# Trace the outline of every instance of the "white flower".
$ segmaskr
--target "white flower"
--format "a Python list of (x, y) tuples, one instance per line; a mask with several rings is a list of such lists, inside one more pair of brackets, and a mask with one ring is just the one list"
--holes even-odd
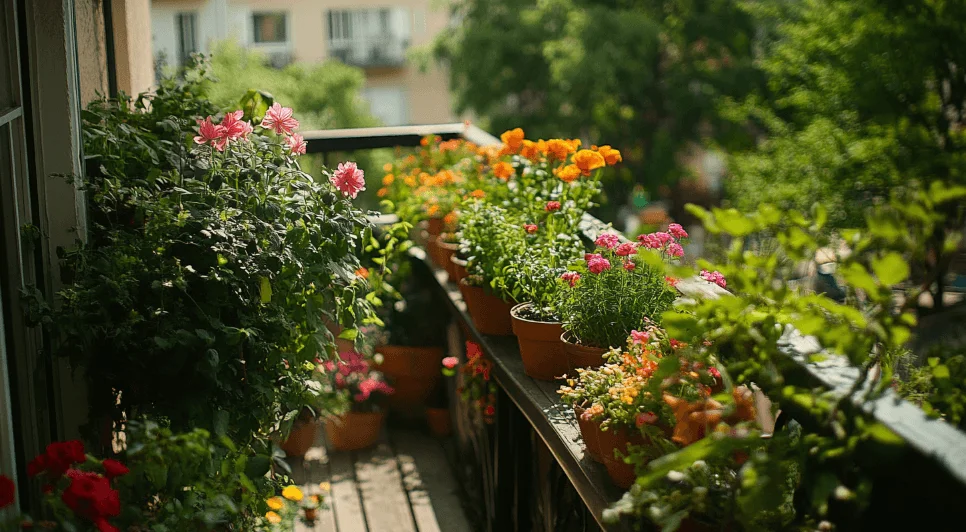
[(684, 473), (677, 471), (671, 470), (667, 475), (668, 480), (675, 482), (679, 482), (684, 481), (686, 477)]

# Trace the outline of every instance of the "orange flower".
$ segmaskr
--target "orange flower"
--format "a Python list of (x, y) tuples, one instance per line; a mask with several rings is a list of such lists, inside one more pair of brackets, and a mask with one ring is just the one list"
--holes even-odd
[(537, 143), (529, 140), (524, 139), (523, 142), (522, 147), (520, 151), (520, 155), (532, 161), (536, 161), (540, 155), (540, 151)]
[(505, 181), (514, 175), (515, 171), (511, 164), (504, 161), (496, 163), (493, 167), (493, 172), (495, 176)]
[(597, 150), (604, 159), (607, 165), (613, 166), (617, 163), (622, 161), (622, 156), (619, 150), (613, 149), (610, 145), (605, 145), (598, 148)]
[(562, 161), (566, 159), (568, 155), (574, 153), (580, 145), (580, 140), (551, 139), (546, 142), (546, 151), (549, 158)]
[(575, 180), (579, 178), (581, 174), (581, 170), (578, 166), (571, 164), (558, 169), (555, 172), (558, 178), (567, 183), (573, 182)]
[(522, 146), (524, 138), (524, 131), (520, 128), (514, 128), (516, 129), (508, 130), (501, 135), (501, 139), (505, 145), (505, 149), (510, 153), (517, 153)]
[(388, 196), (388, 189), (384, 187), (377, 190), (377, 196), (381, 198), (386, 196), (387, 194)]
[(480, 189), (476, 189), (469, 194), (469, 196), (478, 199), (482, 199), (486, 196), (484, 191)]
[(384, 176), (382, 182), (384, 186), (388, 186), (393, 184), (395, 178), (393, 174), (389, 173)]
[(417, 184), (416, 178), (413, 176), (409, 175), (404, 178), (404, 182), (406, 186), (411, 187), (415, 187)]
[(445, 226), (451, 227), (455, 227), (457, 222), (458, 218), (457, 214), (453, 211), (444, 216), (443, 221)]
[(436, 215), (439, 211), (439, 206), (435, 203), (430, 205), (427, 209), (427, 214), (431, 215), (432, 216)]
[(587, 150), (579, 150), (573, 157), (573, 162), (585, 176), (590, 175), (591, 171), (605, 166), (606, 164), (604, 157), (598, 152)]
[(354, 272), (357, 277), (364, 279), (368, 279), (369, 275), (369, 273), (368, 269), (364, 267), (360, 267)]
[(383, 170), (388, 173), (392, 171), (393, 170), (393, 166), (392, 163), (386, 163), (385, 165), (384, 163)]
[(686, 446), (703, 438), (708, 427), (714, 428), (722, 419), (722, 404), (712, 399), (701, 400), (692, 402), (666, 394), (662, 398), (672, 409), (676, 421), (671, 440), (681, 445)]

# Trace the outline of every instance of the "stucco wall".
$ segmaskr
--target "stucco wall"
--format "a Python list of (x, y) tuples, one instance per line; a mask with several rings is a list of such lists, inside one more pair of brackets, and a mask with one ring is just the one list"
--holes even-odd
[(80, 85), (81, 104), (85, 105), (96, 97), (98, 93), (105, 94), (109, 93), (107, 67), (106, 38), (104, 26), (103, 0), (75, 0), (75, 18)]
[(114, 0), (112, 4), (113, 10), (114, 42), (118, 90), (131, 94), (136, 94), (148, 90), (154, 83), (154, 73), (151, 40), (151, 0)]

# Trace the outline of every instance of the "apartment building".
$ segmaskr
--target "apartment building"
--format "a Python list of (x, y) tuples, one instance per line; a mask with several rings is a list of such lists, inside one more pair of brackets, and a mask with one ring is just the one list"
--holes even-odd
[(208, 52), (212, 43), (226, 39), (233, 39), (245, 46), (265, 52), (273, 66), (281, 67), (292, 62), (318, 62), (334, 59), (365, 69), (366, 83), (363, 95), (370, 105), (372, 113), (386, 125), (442, 123), (455, 121), (446, 72), (434, 64), (425, 74), (406, 62), (407, 49), (427, 43), (448, 24), (448, 12), (430, 7), (434, 0), (153, 0), (151, 11), (152, 39), (155, 59), (180, 66), (192, 52)]

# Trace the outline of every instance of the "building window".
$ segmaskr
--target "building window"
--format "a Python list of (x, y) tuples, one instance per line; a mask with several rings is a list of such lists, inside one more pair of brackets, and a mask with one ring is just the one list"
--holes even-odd
[(405, 53), (410, 43), (412, 27), (412, 17), (408, 9), (398, 8), (374, 8), (367, 9), (331, 10), (327, 12), (328, 44), (330, 55), (348, 64), (360, 66), (401, 66), (405, 61)]
[(192, 12), (183, 12), (176, 15), (176, 24), (178, 35), (178, 56), (179, 64), (183, 66), (189, 64), (191, 55), (198, 51), (197, 44), (196, 21), (196, 13)]
[(384, 125), (389, 126), (405, 125), (409, 123), (409, 113), (407, 97), (405, 90), (399, 87), (368, 87), (363, 90), (363, 98), (369, 103), (370, 113)]
[(286, 18), (286, 14), (282, 12), (273, 12), (271, 13), (255, 13), (252, 15), (253, 27), (253, 43), (284, 43), (287, 41)]

